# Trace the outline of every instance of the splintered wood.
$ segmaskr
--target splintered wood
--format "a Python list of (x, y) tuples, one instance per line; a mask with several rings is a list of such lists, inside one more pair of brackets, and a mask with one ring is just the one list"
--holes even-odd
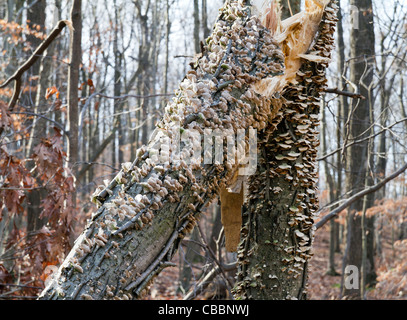
[[(255, 91), (259, 94), (269, 97), (278, 92), (281, 92), (285, 86), (296, 83), (296, 75), (302, 64), (302, 59), (318, 62), (321, 62), (317, 59), (324, 59), (307, 52), (311, 45), (314, 39), (320, 24), (325, 7), (329, 2), (329, 0), (305, 0), (305, 10), (283, 21), (279, 21), (279, 18), (276, 18), (274, 23), (271, 23), (271, 17), (275, 17), (279, 17), (278, 9), (272, 1), (271, 9), (261, 16), (262, 21), (265, 26), (273, 28), (275, 40), (279, 43), (285, 56), (285, 70), (284, 74), (276, 77), (269, 77), (258, 82), (254, 86)], [(277, 13), (272, 14), (272, 10)]]
[(221, 201), (221, 220), (224, 227), (225, 237), (225, 247), (228, 252), (235, 252), (238, 246), (240, 239), (240, 232), (242, 224), (242, 217), (241, 213), (244, 200), (244, 191), (242, 187), (240, 193), (231, 193), (226, 189), (222, 189), (220, 193)]

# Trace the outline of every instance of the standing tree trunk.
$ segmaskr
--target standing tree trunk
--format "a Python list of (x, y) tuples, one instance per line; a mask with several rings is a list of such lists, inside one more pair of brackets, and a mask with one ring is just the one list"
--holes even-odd
[[(134, 163), (123, 164), (123, 169), (107, 187), (96, 191), (93, 197), (99, 208), (77, 241), (53, 280), (41, 294), (40, 299), (129, 299), (142, 297), (153, 279), (165, 268), (173, 265), (171, 260), (184, 236), (192, 231), (202, 211), (217, 195), (219, 189), (225, 187), (238, 170), (241, 163), (230, 161), (228, 152), (215, 153), (215, 163), (208, 143), (201, 149), (201, 141), (219, 137), (224, 141), (243, 133), (247, 135), (256, 129), (264, 141), (287, 127), (280, 121), (283, 112), (297, 122), (293, 108), (304, 114), (304, 123), (296, 122), (297, 145), (303, 161), (296, 168), (297, 174), (309, 179), (308, 184), (302, 179), (300, 188), (304, 188), (304, 194), (292, 194), (287, 190), (282, 189), (282, 193), (294, 200), (290, 211), (294, 213), (282, 223), (292, 227), (295, 257), (287, 256), (286, 276), (297, 276), (290, 270), (299, 269), (296, 264), (309, 257), (309, 243), (313, 221), (299, 209), (304, 204), (309, 215), (314, 212), (316, 203), (314, 185), (313, 159), (317, 156), (314, 148), (317, 144), (315, 127), (318, 123), (319, 93), (325, 82), (326, 49), (331, 47), (332, 40), (329, 36), (334, 28), (334, 8), (328, 7), (325, 12), (324, 21), (314, 48), (322, 56), (304, 55), (315, 37), (314, 33), (304, 40), (305, 50), (299, 54), (305, 61), (315, 59), (321, 63), (306, 62), (298, 76), (301, 81), (310, 76), (314, 83), (306, 87), (288, 86), (283, 98), (277, 96), (285, 85), (293, 81), (302, 60), (288, 49), (286, 61), (291, 63), (284, 73), (284, 55), (269, 31), (250, 10), (250, 2), (228, 0), (222, 9), (212, 35), (207, 40), (201, 55), (192, 63), (193, 67), (182, 82), (176, 96), (167, 106), (162, 121), (158, 124), (148, 145), (139, 149)], [(319, 27), (321, 16), (314, 21), (309, 20), (311, 27)], [(275, 170), (289, 170), (285, 164)], [(291, 161), (295, 154), (289, 153), (287, 161)], [(302, 296), (303, 292), (297, 294), (293, 292), (291, 297)], [(309, 143), (300, 137), (310, 138)], [(277, 136), (285, 141), (287, 136)], [(248, 252), (249, 259), (255, 258)], [(287, 187), (287, 180), (281, 187)], [(304, 289), (304, 279), (300, 286)], [(246, 145), (251, 141), (246, 138)]]
[[(352, 62), (350, 68), (350, 81), (357, 86), (360, 94), (367, 98), (364, 100), (354, 100), (351, 110), (349, 129), (349, 140), (362, 139), (370, 134), (369, 128), (371, 124), (371, 105), (372, 93), (369, 85), (372, 83), (375, 57), (375, 41), (373, 21), (373, 9), (371, 0), (352, 0), (351, 4), (359, 9), (359, 28), (352, 28), (351, 33), (351, 52)], [(361, 217), (359, 213), (363, 211), (363, 199), (356, 202), (349, 207), (347, 222), (348, 227), (347, 232), (347, 241), (343, 264), (343, 277), (346, 277), (345, 270), (348, 266), (356, 267), (360, 276), (362, 264), (362, 230)], [(367, 163), (372, 159), (368, 155), (370, 142), (360, 143), (347, 149), (347, 167), (346, 186), (347, 190), (351, 195), (365, 188), (365, 182), (369, 182), (371, 178), (367, 178), (369, 168)], [(361, 299), (360, 282), (353, 285), (346, 285), (346, 281), (342, 280), (342, 296), (351, 299)], [(366, 205), (368, 209), (373, 203), (371, 196), (368, 197)]]
[(69, 54), (70, 60), (68, 76), (68, 108), (67, 131), (69, 135), (68, 160), (69, 164), (75, 174), (77, 168), (78, 154), (78, 150), (79, 146), (78, 141), (78, 133), (79, 111), (78, 101), (79, 81), (79, 76), (82, 53), (81, 45), (82, 47), (82, 14), (81, 10), (82, 2), (81, 0), (74, 0), (71, 11), (71, 16), (72, 28), (70, 44), (70, 52)]
[(165, 22), (165, 60), (163, 76), (163, 90), (162, 92), (165, 96), (168, 92), (168, 85), (169, 63), (169, 51), (171, 27), (170, 12), (170, 7), (169, 0), (166, 0)]
[(203, 31), (203, 36), (205, 40), (210, 34), (210, 30), (208, 27), (208, 19), (207, 4), (207, 0), (202, 0), (201, 13), (201, 23)]
[[(340, 80), (339, 82), (341, 90), (346, 90), (347, 83), (345, 79), (346, 73), (345, 62), (345, 46), (344, 41), (343, 18), (340, 0), (338, 2), (338, 21), (337, 44), (337, 62), (338, 74), (340, 74)], [(345, 135), (345, 123), (347, 119), (344, 117), (348, 115), (349, 105), (347, 96), (339, 96), (338, 99), (337, 136), (337, 147), (341, 148), (342, 139)], [(346, 157), (343, 157), (343, 153), (338, 153), (336, 161), (337, 165), (337, 177), (336, 198), (338, 199), (342, 195), (343, 187), (343, 168), (346, 167)], [(340, 244), (342, 243), (344, 226), (334, 221), (335, 235), (335, 252), (339, 253), (341, 251)]]
[[(33, 112), (37, 114), (46, 111), (45, 93), (49, 83), (50, 69), (51, 71), (50, 60), (46, 58), (42, 58), (41, 60), (34, 64), (30, 71), (31, 76), (39, 76), (39, 81), (34, 81), (30, 84), (33, 86), (37, 85), (36, 92), (36, 97), (34, 100)], [(44, 191), (39, 189), (30, 191), (27, 196), (29, 204), (27, 207), (27, 233), (41, 229), (44, 222), (40, 217), (41, 211), (41, 201), (43, 197)], [(46, 0), (42, 1), (39, 1), (28, 10), (27, 19), (30, 20), (30, 27), (35, 29), (37, 25), (41, 26), (41, 30), (45, 30), (45, 24)], [(27, 156), (31, 158), (35, 146), (39, 139), (45, 136), (46, 128), (46, 122), (39, 118), (32, 122), (32, 127), (29, 142), (27, 146)], [(30, 42), (34, 50), (40, 45), (41, 39), (30, 35), (27, 40)], [(51, 45), (47, 50), (46, 55), (53, 50), (54, 46)]]
[[(403, 118), (407, 118), (407, 112), (404, 101), (404, 97), (405, 89), (404, 84), (405, 84), (403, 75), (400, 80), (399, 100), (400, 109), (402, 114)], [(407, 239), (407, 220), (403, 220), (400, 226), (399, 233), (399, 240), (402, 240)], [(407, 122), (404, 122), (404, 126), (407, 132)], [(405, 195), (405, 193), (402, 194)]]
[(260, 136), (259, 161), (256, 175), (249, 178), (248, 185), (249, 194), (244, 217), (244, 224), (238, 254), (239, 263), (238, 272), (238, 282), (235, 289), (237, 297), (241, 299), (307, 299), (308, 264), (311, 254), (314, 214), (318, 208), (318, 201), (316, 197), (316, 159), (318, 142), (318, 131), (321, 100), (321, 94), (326, 86), (325, 70), (331, 53), (336, 20), (335, 13), (337, 6), (331, 1), (323, 15), (315, 45), (308, 51), (322, 58), (316, 62), (310, 61), (304, 62), (296, 77), (298, 84), (289, 86), (284, 91), (285, 104), (282, 109), (282, 121), (269, 127), (270, 131)]
[[(42, 64), (45, 59), (41, 59), (35, 63), (27, 72), (29, 79), (29, 86), (35, 89), (28, 90), (28, 94), (24, 93), (21, 99), (26, 105), (30, 107), (32, 112), (39, 113), (40, 109), (38, 98), (41, 91), (46, 90), (46, 88), (40, 88), (43, 83), (39, 83), (37, 79), (41, 77), (40, 71)], [(45, 32), (46, 8), (46, 1), (44, 0), (35, 3), (31, 8), (27, 10), (27, 20), (30, 21), (28, 24), (31, 30), (37, 30), (37, 26), (39, 26), (41, 31)], [(28, 126), (32, 125), (31, 133), (28, 142), (26, 150), (26, 157), (31, 157), (34, 146), (33, 145), (38, 138), (35, 134), (36, 126), (36, 121), (29, 121)], [(31, 47), (33, 52), (38, 48), (42, 41), (38, 36), (31, 34), (27, 35), (27, 41)], [(37, 206), (36, 202), (33, 207)]]
[[(123, 78), (122, 72), (123, 64), (122, 66), (123, 60), (122, 53), (119, 49), (119, 29), (120, 31), (119, 22), (118, 8), (116, 0), (113, 1), (114, 7), (114, 27), (113, 44), (114, 66), (114, 97), (120, 97), (122, 90), (122, 84)], [(118, 137), (113, 139), (112, 166), (116, 168), (116, 156), (118, 152), (118, 158), (119, 164), (124, 162), (124, 154), (123, 150), (124, 144), (124, 129), (126, 126), (126, 121), (123, 115), (123, 101), (119, 100), (114, 100), (113, 114), (117, 115), (113, 118), (118, 118), (113, 123), (119, 123), (117, 131)]]
[[(336, 223), (333, 218), (330, 222), (330, 230), (329, 251), (328, 266), (326, 274), (329, 275), (334, 276), (338, 275), (335, 269), (335, 243), (336, 245), (335, 233), (337, 229)], [(335, 202), (335, 196), (339, 193), (335, 191), (335, 186), (334, 179), (330, 171), (330, 167), (328, 161), (324, 160), (324, 168), (326, 180), (326, 185), (328, 189), (329, 203)], [(321, 128), (322, 126), (321, 139), (321, 146), (322, 152), (324, 155), (327, 151), (327, 135), (328, 137), (326, 114), (325, 110), (326, 106), (325, 101), (324, 101), (322, 113)]]
[[(146, 9), (145, 13), (143, 15), (141, 2), (137, 1), (135, 3), (137, 11), (137, 17), (139, 20), (141, 32), (141, 39), (139, 49), (139, 55), (138, 86), (140, 89), (140, 95), (148, 96), (150, 92), (151, 83), (150, 79), (151, 75), (152, 61), (149, 61), (150, 52), (152, 46), (150, 34), (150, 28), (148, 23), (149, 5)], [(141, 142), (143, 145), (147, 144), (148, 140), (150, 118), (148, 116), (150, 105), (148, 97), (140, 100), (140, 106), (141, 110), (138, 118), (141, 128), (138, 132), (141, 133)]]
[(199, 2), (198, 0), (194, 0), (194, 11), (193, 15), (194, 19), (194, 43), (195, 53), (199, 53), (201, 51), (200, 46), (200, 19), (199, 6)]
[[(72, 5), (71, 14), (72, 29), (71, 32), (69, 59), (70, 61), (68, 75), (68, 99), (67, 125), (68, 139), (67, 166), (71, 169), (74, 176), (76, 176), (78, 169), (77, 165), (78, 161), (79, 145), (78, 127), (79, 119), (79, 103), (78, 99), (79, 85), (79, 76), (82, 53), (82, 6), (82, 0), (74, 0)], [(72, 200), (73, 205), (76, 206), (76, 191), (73, 191)], [(73, 244), (74, 239), (70, 239), (70, 243)]]
[[(46, 0), (39, 0), (31, 7), (27, 11), (27, 19), (29, 28), (32, 30), (44, 32), (45, 30), (46, 8)], [(30, 69), (28, 73), (29, 77), (30, 86), (37, 89), (39, 72), (40, 70), (41, 62), (37, 61)], [(30, 44), (34, 51), (41, 43), (42, 39), (35, 35), (31, 34), (27, 36), (27, 40)], [(28, 105), (31, 106), (35, 103), (37, 91), (33, 90), (29, 96), (29, 101)]]

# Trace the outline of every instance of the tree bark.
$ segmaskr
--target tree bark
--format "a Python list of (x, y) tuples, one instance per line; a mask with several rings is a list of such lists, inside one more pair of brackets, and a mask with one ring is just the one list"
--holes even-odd
[[(120, 34), (119, 33), (120, 28), (119, 24), (118, 7), (116, 1), (113, 1), (114, 7), (114, 25), (115, 31), (113, 41), (114, 69), (114, 96), (121, 96), (123, 76), (122, 74), (123, 62), (123, 54), (119, 49), (119, 42), (118, 44)], [(114, 123), (118, 123), (118, 139), (113, 139), (113, 151), (112, 153), (113, 157), (112, 166), (116, 168), (116, 151), (118, 154), (118, 158), (119, 164), (124, 162), (124, 153), (122, 148), (124, 147), (124, 129), (126, 126), (126, 121), (124, 116), (122, 115), (123, 111), (123, 101), (119, 100), (115, 100), (114, 104), (113, 113), (117, 115), (118, 121), (114, 121)]]
[(208, 27), (208, 17), (207, 4), (207, 0), (202, 0), (201, 13), (201, 23), (203, 31), (203, 36), (205, 40), (210, 34), (210, 30)]
[[(42, 60), (38, 59), (27, 71), (28, 84), (26, 85), (30, 87), (30, 90), (24, 90), (20, 97), (20, 102), (29, 108), (32, 112), (37, 113), (39, 112), (38, 98), (39, 90), (41, 90), (41, 83), (38, 81), (41, 76), (40, 71)], [(27, 24), (32, 32), (37, 31), (45, 32), (46, 8), (46, 0), (38, 1), (31, 7), (27, 11)], [(28, 119), (27, 124), (28, 129), (32, 126), (30, 137), (28, 140), (27, 146), (25, 151), (28, 158), (32, 155), (34, 140), (40, 137), (34, 136), (36, 124), (37, 121)], [(39, 47), (42, 41), (41, 38), (34, 34), (29, 34), (27, 37), (28, 46), (32, 49), (32, 53)], [(38, 207), (40, 203), (39, 197), (32, 197), (30, 201), (34, 201), (32, 207)]]
[[(79, 137), (78, 133), (79, 129), (78, 125), (79, 121), (79, 84), (80, 68), (82, 60), (82, 0), (74, 0), (71, 9), (71, 17), (72, 27), (70, 41), (69, 61), (70, 61), (68, 72), (68, 97), (67, 102), (68, 106), (67, 115), (67, 129), (68, 135), (67, 158), (67, 165), (75, 177), (78, 172), (79, 150)], [(72, 194), (72, 202), (75, 208), (77, 199), (75, 190)], [(73, 237), (71, 237), (70, 244), (73, 245)]]
[(170, 38), (171, 28), (170, 11), (170, 7), (169, 0), (166, 0), (165, 22), (165, 60), (163, 76), (163, 94), (167, 94), (168, 92), (168, 83), (169, 63), (169, 54)]
[[(343, 18), (341, 4), (340, 0), (338, 0), (338, 10), (337, 53), (337, 62), (338, 72), (341, 77), (339, 81), (342, 90), (346, 90), (347, 86), (346, 79), (347, 71), (345, 55), (344, 33), (343, 24)], [(346, 117), (348, 114), (349, 106), (348, 99), (345, 95), (340, 95), (338, 101), (337, 133), (337, 147), (340, 148), (344, 138), (346, 135)], [(343, 153), (338, 153), (336, 161), (337, 165), (337, 200), (342, 195), (343, 189), (343, 169), (346, 168), (346, 164), (347, 158), (343, 156)], [(345, 227), (335, 222), (336, 233), (335, 238), (335, 252), (339, 253), (341, 250), (340, 246), (343, 241), (343, 232)]]
[[(39, 0), (31, 7), (27, 11), (27, 23), (31, 30), (45, 32), (46, 6), (46, 0)], [(28, 72), (29, 85), (34, 88), (38, 89), (38, 80), (41, 63), (40, 61), (37, 61), (30, 69)], [(25, 94), (20, 98), (22, 101), (24, 96), (26, 100), (24, 101), (27, 106), (33, 106), (36, 100), (37, 90), (30, 90), (28, 94)], [(30, 34), (27, 36), (27, 40), (33, 49), (33, 52), (42, 42), (41, 38), (35, 35)]]

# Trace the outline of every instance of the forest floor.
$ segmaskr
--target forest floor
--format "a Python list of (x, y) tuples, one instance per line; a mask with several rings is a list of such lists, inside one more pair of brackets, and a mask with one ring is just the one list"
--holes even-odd
[[(383, 251), (381, 258), (376, 257), (376, 270), (378, 277), (378, 283), (375, 287), (368, 290), (366, 295), (366, 299), (371, 300), (407, 300), (407, 241), (402, 242), (398, 241), (396, 245), (392, 245), (391, 237), (383, 237)], [(340, 299), (340, 290), (342, 266), (342, 253), (335, 253), (335, 263), (337, 276), (331, 276), (326, 274), (329, 256), (329, 228), (325, 227), (318, 231), (314, 240), (313, 251), (314, 255), (310, 263), (309, 282), (309, 299), (314, 300), (336, 300)], [(150, 294), (144, 299), (153, 300), (182, 300), (182, 294), (177, 292), (179, 269), (176, 267), (164, 270), (156, 280), (150, 289)], [(202, 295), (196, 299), (206, 299)]]
[(342, 253), (335, 253), (335, 265), (338, 275), (336, 276), (327, 275), (326, 272), (328, 267), (329, 253), (329, 230), (324, 228), (316, 233), (313, 245), (313, 256), (310, 262), (309, 269), (309, 298), (312, 300), (335, 300), (339, 299), (340, 293), (341, 276), (340, 273), (342, 265)]
[[(365, 300), (407, 300), (407, 240), (401, 241), (394, 240), (394, 232), (385, 227), (382, 232), (382, 238), (381, 240), (382, 248), (380, 256), (376, 254), (375, 259), (375, 270), (377, 275), (376, 284), (366, 290)], [(335, 253), (335, 268), (338, 275), (332, 276), (325, 274), (328, 268), (329, 250), (329, 228), (326, 226), (317, 232), (314, 241), (313, 249), (314, 255), (310, 263), (309, 292), (311, 300), (335, 300), (340, 299), (340, 293), (343, 252)]]

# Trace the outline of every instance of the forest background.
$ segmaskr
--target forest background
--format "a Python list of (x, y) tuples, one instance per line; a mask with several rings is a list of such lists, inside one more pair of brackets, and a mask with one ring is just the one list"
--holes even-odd
[[(157, 0), (141, 1), (116, 0), (112, 1), (82, 1), (81, 27), (82, 35), (80, 53), (71, 60), (69, 27), (62, 31), (33, 66), (22, 75), (20, 100), (11, 107), (14, 91), (11, 85), (0, 88), (0, 299), (35, 299), (44, 287), (48, 276), (63, 260), (95, 208), (89, 197), (95, 189), (114, 178), (122, 164), (134, 160), (138, 148), (147, 142), (167, 103), (190, 67), (189, 63), (201, 49), (200, 41), (207, 38), (223, 2), (219, 0)], [(383, 181), (387, 184), (376, 192), (361, 196), (354, 206), (344, 208), (335, 220), (317, 230), (310, 274), (310, 299), (340, 299), (343, 294), (343, 277), (352, 234), (360, 234), (358, 244), (363, 255), (364, 272), (362, 297), (368, 299), (405, 299), (407, 294), (407, 187), (405, 178), (407, 135), (407, 112), (406, 108), (407, 0), (381, 1), (341, 1), (335, 52), (327, 75), (330, 89), (324, 100), (319, 152), (319, 195), (322, 217), (341, 205), (354, 193), (372, 189)], [(211, 204), (193, 235), (183, 240), (176, 262), (177, 267), (164, 271), (146, 297), (152, 299), (179, 299), (199, 288), (206, 288), (199, 297), (209, 299), (230, 297), (235, 269), (224, 270), (211, 279), (209, 287), (201, 282), (220, 258), (232, 264), (237, 257), (225, 252), (221, 229), (219, 203)], [(73, 1), (46, 0), (1, 0), (0, 5), (0, 39), (2, 47), (0, 54), (0, 84), (14, 74), (28, 59), (59, 21), (69, 20)], [(358, 14), (366, 12), (372, 16), (371, 37), (364, 37), (366, 52), (359, 52), (352, 43), (352, 30), (358, 28)], [(79, 84), (71, 83), (67, 73), (76, 63), (79, 74)], [(287, 16), (301, 4), (291, 0), (290, 7), (282, 0), (283, 13)], [(76, 109), (68, 108), (69, 101), (77, 101)], [(349, 219), (357, 221), (355, 229), (350, 228)], [(352, 181), (356, 171), (363, 181)], [(359, 68), (351, 67), (356, 60)]]

